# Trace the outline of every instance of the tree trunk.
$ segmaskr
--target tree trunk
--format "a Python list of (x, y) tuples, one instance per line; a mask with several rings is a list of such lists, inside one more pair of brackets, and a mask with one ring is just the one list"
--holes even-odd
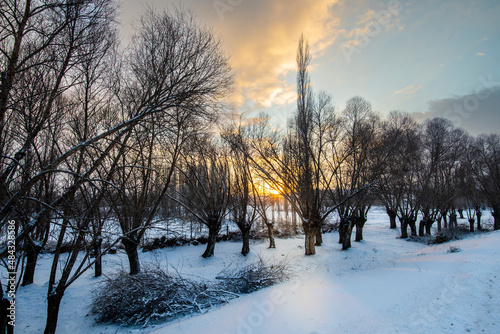
[(457, 215), (454, 211), (450, 214), (449, 221), (449, 231), (451, 231), (453, 237), (457, 236), (456, 235), (456, 227), (458, 226), (457, 221)]
[(481, 230), (482, 229), (481, 222), (481, 218), (482, 214), (480, 210), (476, 210), (477, 226), (477, 230)]
[(442, 222), (442, 217), (439, 217), (437, 220), (437, 229), (439, 233), (440, 233), (442, 229), (441, 220)]
[(133, 240), (123, 238), (122, 242), (125, 248), (129, 262), (130, 270), (130, 275), (134, 275), (140, 272), (140, 263), (138, 253), (138, 243)]
[(60, 309), (60, 304), (64, 293), (55, 293), (48, 296), (47, 299), (48, 304), (47, 309), (47, 316), (46, 325), (45, 329), (44, 334), (55, 334), (57, 325), (59, 309)]
[(444, 226), (443, 224), (444, 229), (448, 229), (448, 221), (446, 212), (445, 212), (442, 217), (443, 217), (443, 218)]
[(419, 224), (419, 236), (421, 237), (425, 236), (425, 224), (426, 224), (425, 220), (421, 220)]
[(455, 230), (458, 226), (457, 221), (457, 216), (455, 212), (452, 212), (450, 215), (449, 225), (449, 229)]
[(470, 228), (470, 232), (474, 232), (474, 228), (475, 220), (474, 218), (470, 218), (469, 220)]
[(243, 228), (242, 230), (241, 228), (242, 236), (242, 242), (243, 242), (241, 254), (245, 256), (250, 252), (250, 247), (249, 243), (250, 237), (250, 228)]
[(36, 268), (38, 256), (41, 249), (35, 245), (31, 244), (26, 247), (25, 251), (26, 255), (26, 265), (23, 277), (22, 286), (26, 286), (32, 284), (34, 281), (35, 270)]
[(96, 261), (95, 264), (95, 273), (94, 275), (96, 278), (101, 276), (102, 274), (102, 252), (101, 248), (102, 244), (102, 238), (99, 237), (95, 242), (94, 245), (94, 253)]
[(463, 210), (464, 209), (459, 209), (457, 210), (459, 214), (459, 218), (462, 219), (464, 219)]
[(405, 218), (400, 218), (401, 230), (401, 238), (405, 239), (408, 238), (408, 232), (407, 234), (408, 226), (408, 220)]
[(305, 235), (305, 255), (315, 255), (316, 251), (315, 250), (315, 244), (316, 228), (315, 228), (309, 224), (303, 224), (303, 227)]
[(358, 217), (356, 220), (356, 234), (355, 241), (358, 242), (362, 241), (363, 239), (363, 229), (365, 224), (367, 220), (365, 217)]
[(321, 246), (323, 242), (322, 233), (322, 228), (321, 224), (317, 227), (315, 237), (315, 246)]
[(268, 248), (276, 248), (274, 236), (274, 230), (273, 223), (267, 223), (266, 221), (266, 225), (268, 230), (269, 246)]
[(213, 256), (214, 255), (214, 251), (217, 239), (217, 236), (219, 232), (220, 226), (219, 228), (215, 227), (209, 227), (209, 233), (207, 246), (205, 251), (202, 256), (204, 258), (208, 258)]
[(346, 250), (350, 248), (351, 246), (351, 237), (353, 226), (351, 219), (345, 217), (341, 219), (339, 227), (339, 242), (342, 243), (342, 250)]
[(492, 214), (494, 219), (494, 230), (500, 230), (500, 209), (494, 209)]
[(417, 236), (416, 221), (416, 219), (409, 219), (408, 224), (410, 227), (411, 232), (411, 236)]
[(389, 217), (390, 221), (390, 228), (393, 229), (397, 228), (396, 219), (397, 215), (395, 211), (394, 210), (386, 209), (386, 211)]
[(297, 221), (297, 215), (295, 211), (293, 209), (292, 212), (292, 222), (293, 230), (296, 236), (298, 234)]
[(432, 219), (428, 219), (425, 224), (425, 234), (430, 236), (431, 234), (432, 225), (433, 225), (435, 221)]

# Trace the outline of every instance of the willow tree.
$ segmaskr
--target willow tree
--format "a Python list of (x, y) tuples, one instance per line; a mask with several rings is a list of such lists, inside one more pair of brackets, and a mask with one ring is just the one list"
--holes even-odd
[[(373, 111), (370, 103), (360, 97), (353, 97), (347, 103), (342, 115), (341, 147), (344, 152), (345, 160), (336, 173), (336, 182), (333, 192), (335, 198), (342, 199), (357, 191), (363, 190), (373, 183), (378, 172), (378, 165), (383, 164), (385, 154), (378, 146), (378, 127), (379, 121), (378, 117)], [(356, 226), (356, 241), (361, 241), (363, 237), (362, 231), (367, 219), (367, 214), (374, 199), (374, 195), (366, 190), (337, 207), (340, 219), (339, 236), (339, 242), (343, 244), (343, 250), (348, 249), (351, 244), (350, 240), (353, 227)]]
[(167, 193), (181, 152), (189, 140), (208, 124), (216, 120), (218, 112), (217, 105), (219, 99), (227, 94), (232, 82), (230, 70), (217, 38), (208, 30), (200, 26), (190, 12), (177, 11), (157, 13), (149, 10), (141, 19), (139, 28), (134, 37), (125, 67), (124, 88), (119, 94), (123, 113), (133, 115), (139, 110), (171, 100), (176, 100), (176, 104), (163, 109), (148, 121), (136, 127), (130, 139), (128, 154), (122, 156), (119, 173), (114, 181), (120, 186), (119, 196), (114, 194), (109, 197), (118, 218), (123, 234), (122, 240), (128, 255), (132, 275), (140, 271), (137, 249), (144, 233), (156, 220), (160, 206)]
[(459, 128), (455, 128), (449, 120), (441, 118), (433, 118), (425, 122), (423, 131), (422, 160), (420, 172), (419, 201), (422, 218), (419, 227), (419, 235), (431, 234), (431, 228), (434, 222), (439, 219), (439, 215), (444, 217), (449, 212), (453, 212), (457, 209), (460, 192), (458, 188), (458, 184), (460, 169), (460, 157), (465, 154), (467, 147), (467, 135), (465, 131)]
[(222, 146), (216, 144), (207, 138), (201, 139), (201, 138), (192, 143), (189, 150), (184, 151), (181, 157), (181, 163), (178, 168), (181, 177), (181, 186), (179, 191), (174, 191), (176, 196), (168, 195), (171, 199), (184, 207), (196, 221), (208, 228), (208, 241), (206, 249), (201, 257), (208, 258), (213, 256), (217, 239), (222, 226), (222, 222), (230, 212), (231, 198), (231, 174), (228, 154)]
[(244, 147), (245, 143), (238, 137), (239, 142), (233, 139), (231, 153), (231, 168), (232, 172), (231, 179), (231, 203), (233, 219), (241, 232), (243, 245), (241, 253), (245, 256), (250, 252), (250, 232), (254, 223), (259, 216), (258, 209), (259, 202), (257, 190), (254, 183), (254, 174), (251, 169), (250, 160), (243, 152), (248, 150)]
[(400, 111), (392, 111), (389, 115), (387, 119), (381, 122), (380, 144), (383, 149), (388, 153), (384, 163), (379, 165), (381, 166), (378, 176), (378, 181), (375, 186), (375, 191), (379, 200), (381, 201), (385, 208), (390, 221), (390, 228), (397, 229), (397, 218), (402, 196), (403, 196), (402, 189), (395, 187), (395, 183), (398, 176), (397, 169), (400, 165), (400, 156), (397, 154), (389, 154), (395, 148), (404, 143), (407, 130), (417, 127), (416, 121), (408, 114)]
[(491, 134), (489, 135), (480, 135), (475, 141), (470, 150), (469, 155), (473, 170), (473, 174), (480, 190), (484, 195), (485, 201), (491, 209), (494, 220), (494, 230), (500, 230), (500, 136), (496, 134)]

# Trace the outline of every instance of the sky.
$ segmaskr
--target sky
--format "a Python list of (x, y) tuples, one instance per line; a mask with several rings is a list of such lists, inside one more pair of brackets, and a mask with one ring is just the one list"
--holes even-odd
[(147, 6), (160, 10), (180, 5), (193, 10), (201, 24), (211, 28), (221, 41), (236, 76), (236, 87), (230, 99), (236, 111), (250, 116), (259, 112), (267, 112), (275, 121), (284, 123), (296, 108), (296, 69), (295, 56), (301, 33), (308, 39), (313, 58), (309, 70), (314, 92), (324, 91), (332, 96), (338, 110), (342, 110), (347, 100), (354, 96), (361, 96), (370, 102), (375, 110), (383, 117), (393, 110), (407, 111), (420, 120), (431, 117), (446, 117), (475, 135), (482, 133), (500, 133), (500, 1), (494, 0), (221, 0), (121, 0), (120, 16), (122, 40), (127, 41), (133, 33), (133, 25)]

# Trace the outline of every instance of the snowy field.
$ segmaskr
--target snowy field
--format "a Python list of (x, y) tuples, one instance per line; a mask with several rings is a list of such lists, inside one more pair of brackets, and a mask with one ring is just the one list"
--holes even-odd
[[(178, 333), (308, 333), (491, 333), (500, 333), (500, 232), (476, 233), (465, 239), (433, 246), (399, 239), (399, 230), (390, 230), (387, 215), (378, 207), (370, 212), (364, 233), (365, 240), (359, 243), (353, 242), (353, 248), (341, 252), (337, 233), (324, 235), (324, 246), (318, 247), (316, 256), (305, 257), (303, 248), (304, 238), (276, 239), (277, 249), (267, 249), (267, 240), (251, 243), (251, 253), (246, 257), (240, 256), (241, 244), (237, 242), (221, 242), (216, 245), (214, 258), (206, 259), (201, 257), (205, 246), (187, 246), (158, 250), (140, 254), (142, 266), (160, 263), (187, 276), (203, 277), (212, 280), (225, 268), (253, 263), (260, 256), (275, 262), (287, 258), (294, 276), (288, 281), (233, 300), (227, 304), (199, 315), (149, 327), (121, 327), (114, 325), (96, 325), (89, 312), (92, 292), (104, 278), (95, 279), (91, 270), (69, 287), (62, 301), (57, 334), (100, 333), (104, 334), (145, 333), (163, 334)], [(45, 323), (47, 280), (52, 255), (45, 253), (39, 261), (34, 285), (19, 288), (16, 301), (16, 333), (38, 334), (43, 332)], [(126, 254), (105, 255), (103, 266), (105, 276), (121, 268), (127, 269)], [(484, 212), (484, 224), (491, 220), (490, 213)], [(457, 247), (458, 252), (449, 252), (451, 247)]]

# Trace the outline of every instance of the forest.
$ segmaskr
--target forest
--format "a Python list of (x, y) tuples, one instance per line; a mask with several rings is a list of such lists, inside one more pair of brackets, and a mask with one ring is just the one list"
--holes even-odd
[(250, 253), (250, 238), (257, 225), (265, 227), (270, 249), (275, 247), (276, 223), (273, 208), (278, 200), (294, 217), (294, 233), (304, 234), (304, 255), (314, 255), (322, 242), (327, 220), (336, 215), (340, 249), (348, 251), (353, 241), (363, 241), (363, 231), (369, 210), (376, 205), (385, 208), (389, 228), (400, 228), (402, 239), (429, 236), (434, 226), (438, 233), (457, 230), (457, 217), (467, 218), (470, 232), (482, 229), (481, 218), (484, 211), (491, 211), (495, 230), (500, 229), (500, 136), (496, 134), (472, 136), (445, 118), (433, 118), (420, 123), (403, 111), (394, 111), (382, 118), (360, 95), (347, 100), (344, 110), (337, 109), (329, 92), (314, 92), (309, 72), (312, 56), (306, 36), (297, 39), (297, 105), (286, 124), (276, 125), (269, 114), (248, 115), (240, 113), (224, 100), (232, 93), (236, 79), (220, 41), (211, 30), (198, 23), (193, 13), (182, 9), (158, 12), (146, 10), (128, 47), (122, 47), (118, 38), (117, 3), (107, 0), (5, 0), (0, 4), (0, 220), (2, 264), (9, 276), (1, 276), (0, 333), (14, 333), (14, 327), (9, 324), (10, 293), (33, 283), (40, 255), (50, 251), (52, 257), (47, 289), (46, 334), (55, 333), (62, 298), (73, 283), (90, 270), (102, 276), (103, 256), (121, 246), (126, 254), (130, 276), (142, 272), (139, 254), (148, 231), (175, 220), (193, 229), (193, 223), (206, 233), (206, 248), (199, 256), (213, 257), (225, 222), (230, 221), (242, 238), (241, 255)]

